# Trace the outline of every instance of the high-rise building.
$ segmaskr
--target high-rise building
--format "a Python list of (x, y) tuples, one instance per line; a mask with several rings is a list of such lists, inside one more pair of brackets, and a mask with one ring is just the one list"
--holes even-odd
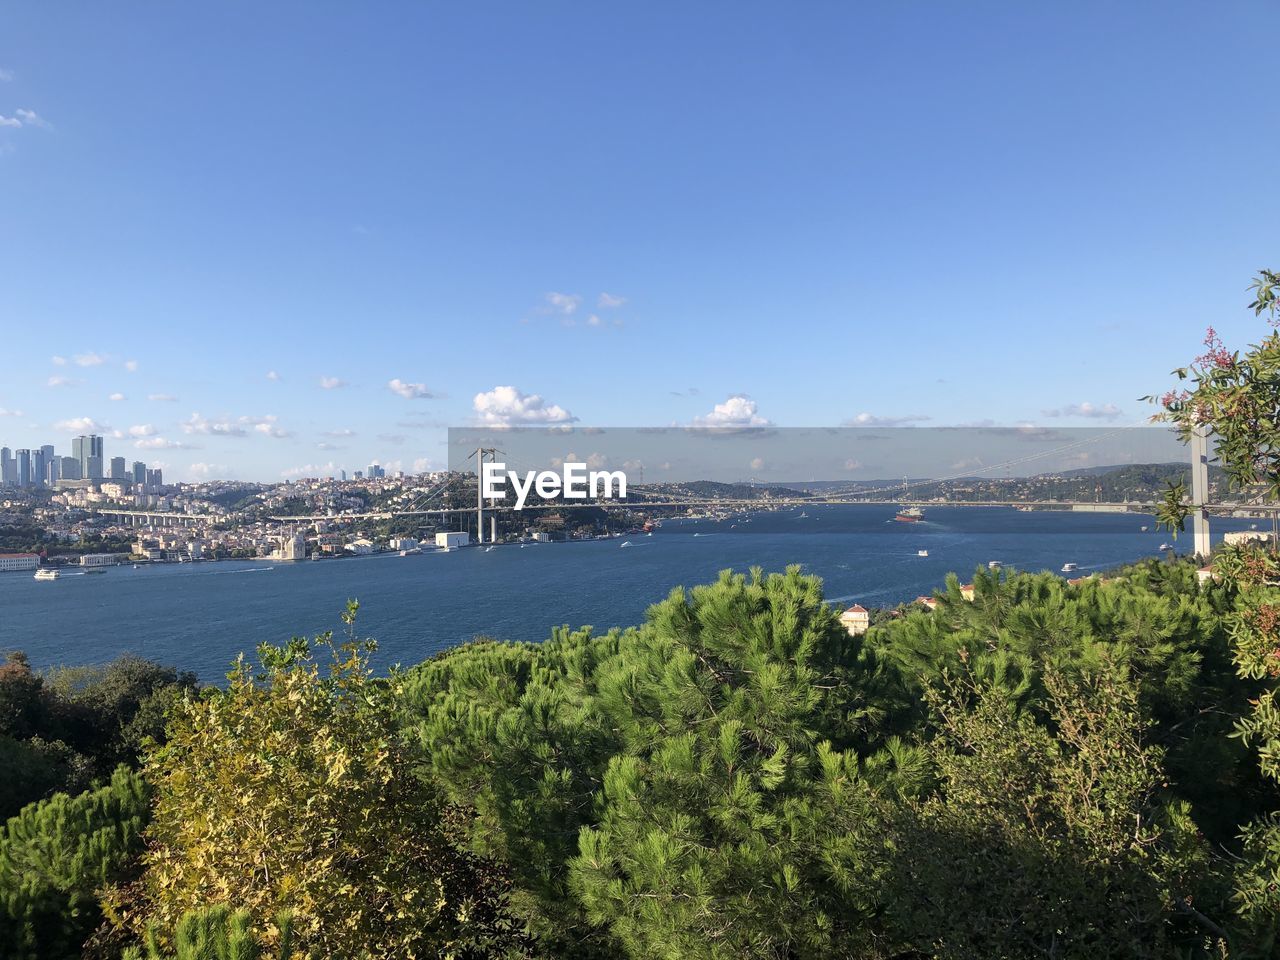
[(132, 479), (135, 484), (145, 485), (147, 472), (145, 463), (140, 461), (135, 461), (132, 465)]
[(61, 477), (61, 457), (54, 455), (45, 462), (43, 481), (48, 487), (53, 487)]
[(74, 439), (72, 445), (72, 455), (80, 462), (80, 474), (82, 479), (103, 479), (103, 438), (97, 435), (83, 435)]
[(385, 469), (377, 463), (369, 465), (367, 476), (371, 479), (376, 479), (385, 477)]
[(149, 487), (158, 487), (163, 486), (162, 468), (146, 469), (146, 485)]
[(16, 462), (9, 447), (0, 447), (0, 485), (16, 485)]
[(113, 480), (124, 480), (128, 479), (128, 475), (126, 471), (126, 461), (124, 457), (113, 457), (110, 462), (110, 478)]
[(82, 479), (79, 460), (73, 456), (65, 456), (60, 458), (61, 462), (60, 479), (69, 480), (77, 480)]
[(33, 477), (32, 481), (34, 485), (42, 486), (48, 484), (48, 468), (50, 463), (56, 456), (54, 447), (50, 445), (44, 445), (32, 452), (33, 466)]
[(16, 482), (18, 487), (27, 487), (31, 485), (33, 481), (32, 474), (32, 458), (30, 449), (18, 449), (15, 453), (15, 458), (17, 462), (17, 478)]

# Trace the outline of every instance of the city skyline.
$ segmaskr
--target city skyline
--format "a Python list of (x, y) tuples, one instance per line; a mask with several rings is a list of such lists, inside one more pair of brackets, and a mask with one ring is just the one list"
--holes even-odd
[(1125, 425), (1151, 412), (1139, 401), (1196, 353), (1208, 325), (1236, 344), (1257, 337), (1240, 266), (1269, 262), (1271, 220), (1253, 185), (1270, 177), (1269, 85), (1268, 6), (1251, 2), (1215, 10), (1149, 5), (971, 9), (815, 6), (801, 11), (754, 5), (739, 19), (708, 10), (547, 8), (350, 10), (315, 19), (302, 3), (253, 10), (249, 36), (226, 10), (85, 10), (68, 19), (36, 6), (13, 10), (0, 49), (0, 250), (12, 279), (0, 292), (7, 374), (0, 382), (0, 433), (14, 450), (94, 431), (174, 478), (272, 481), (378, 464), (411, 472), (445, 465), (447, 427), (557, 424), (625, 426)]

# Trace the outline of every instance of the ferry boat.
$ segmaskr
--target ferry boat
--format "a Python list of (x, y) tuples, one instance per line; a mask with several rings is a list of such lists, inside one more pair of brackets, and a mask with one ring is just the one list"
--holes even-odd
[(894, 519), (900, 522), (922, 522), (924, 514), (922, 508), (915, 506), (905, 507), (898, 512)]
[(1075, 563), (1068, 562), (1063, 565), (1061, 569), (1061, 573), (1068, 573), (1077, 571), (1078, 565)]
[(60, 573), (57, 569), (49, 568), (42, 568), (37, 570), (34, 576), (34, 580), (50, 581), (59, 579)]

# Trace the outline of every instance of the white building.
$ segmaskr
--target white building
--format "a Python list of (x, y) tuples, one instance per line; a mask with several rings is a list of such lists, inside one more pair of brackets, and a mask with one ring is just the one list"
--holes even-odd
[(862, 605), (855, 604), (843, 612), (840, 616), (840, 621), (851, 636), (858, 636), (866, 633), (869, 628), (869, 613)]
[(1223, 542), (1228, 545), (1237, 545), (1250, 542), (1269, 543), (1273, 540), (1271, 533), (1257, 530), (1235, 531), (1224, 533)]
[(419, 541), (413, 537), (397, 537), (390, 539), (389, 544), (390, 548), (394, 550), (409, 550), (418, 548), (420, 545)]
[(437, 532), (435, 535), (435, 543), (437, 548), (448, 549), (469, 545), (470, 541), (469, 532)]
[(552, 539), (550, 533), (543, 531), (538, 531), (531, 534), (531, 538), (534, 542), (547, 543), (551, 542)]
[(343, 549), (348, 553), (360, 556), (372, 554), (374, 550), (374, 543), (366, 538), (359, 538), (347, 543)]
[(112, 565), (118, 563), (119, 559), (119, 555), (115, 554), (83, 554), (79, 559), (80, 566), (85, 567), (96, 567)]
[(39, 564), (39, 555), (34, 553), (0, 553), (0, 572), (35, 570)]

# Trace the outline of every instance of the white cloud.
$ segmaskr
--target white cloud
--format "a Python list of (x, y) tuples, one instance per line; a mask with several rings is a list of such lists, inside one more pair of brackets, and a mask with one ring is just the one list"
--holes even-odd
[(158, 431), (154, 425), (148, 424), (140, 424), (129, 427), (128, 432), (129, 435), (136, 438), (142, 438), (156, 435)]
[(430, 472), (434, 469), (431, 460), (425, 458), (418, 458), (413, 461), (412, 468), (413, 473), (418, 474)]
[(430, 399), (434, 396), (425, 384), (406, 382), (397, 378), (389, 381), (387, 385), (389, 390), (406, 399)]
[(578, 420), (569, 411), (557, 405), (546, 403), (541, 396), (534, 394), (525, 394), (513, 386), (496, 386), (493, 390), (474, 395), (473, 407), (481, 422), (490, 425), (532, 424), (541, 423), (570, 423)]
[(154, 393), (148, 395), (147, 400), (154, 402), (177, 402), (178, 399), (175, 395), (163, 393)]
[(1098, 405), (1088, 402), (1070, 404), (1058, 409), (1042, 411), (1043, 415), (1050, 417), (1076, 417), (1081, 418), (1115, 420), (1124, 414), (1118, 407), (1111, 403)]
[(333, 438), (346, 438), (353, 437), (357, 435), (354, 430), (347, 428), (335, 429), (337, 430), (323, 431), (322, 436)]
[(254, 425), (255, 432), (259, 433), (272, 438), (279, 439), (291, 437), (292, 433), (276, 425), (274, 416), (265, 419), (264, 422), (260, 422)]
[(192, 434), (241, 437), (247, 435), (248, 430), (244, 424), (229, 418), (211, 420), (198, 413), (193, 413), (190, 418), (181, 425), (183, 432)]
[(582, 301), (582, 296), (575, 294), (567, 294), (555, 292), (550, 292), (545, 295), (546, 302), (551, 310), (566, 316), (572, 315), (578, 308)]
[(101, 434), (110, 432), (110, 427), (89, 417), (81, 417), (55, 422), (54, 429), (63, 432), (80, 434), (89, 433)]
[(126, 400), (127, 398), (124, 394), (119, 392), (116, 392), (109, 395), (108, 399), (113, 402), (117, 402)]
[(274, 370), (270, 370), (265, 375), (267, 380), (275, 382), (281, 380), (280, 374)]
[(763, 458), (757, 457), (751, 460), (749, 466), (754, 471), (758, 471), (763, 470), (766, 464)]
[(47, 386), (51, 388), (65, 387), (77, 385), (80, 381), (75, 379), (57, 375), (49, 377), (47, 381)]
[(856, 459), (850, 458), (851, 459), (846, 459), (843, 466), (846, 471), (856, 471), (862, 468), (863, 464)]
[(73, 357), (75, 364), (81, 367), (92, 367), (101, 365), (106, 362), (106, 358), (98, 353), (90, 352), (91, 353), (78, 354)]
[(589, 326), (598, 327), (602, 325), (602, 321), (598, 315), (593, 314), (588, 317), (587, 324)]
[(34, 111), (28, 109), (20, 108), (16, 110), (16, 118), (21, 126), (35, 127), (44, 129), (48, 129), (52, 126)]
[(882, 416), (863, 412), (843, 422), (842, 426), (865, 427), (898, 427), (931, 420), (930, 416), (917, 414), (896, 416)]
[(348, 385), (348, 382), (338, 377), (322, 376), (319, 381), (319, 384), (322, 389), (329, 390), (344, 388)]
[(338, 450), (343, 448), (334, 444), (326, 442), (321, 442), (316, 444), (318, 449), (328, 451)]
[(626, 303), (626, 299), (624, 297), (612, 295), (606, 292), (602, 292), (599, 296), (597, 302), (597, 307), (603, 309), (610, 309), (619, 307)]
[(8, 117), (0, 114), (0, 128), (19, 128), (23, 125), (21, 120), (16, 117)]
[(184, 443), (160, 437), (148, 437), (135, 440), (134, 447), (138, 449), (147, 450), (170, 449), (196, 449)]
[(694, 417), (694, 424), (700, 426), (729, 427), (733, 428), (767, 426), (771, 422), (758, 415), (756, 402), (742, 393), (728, 397), (723, 403), (716, 404), (710, 414)]
[(24, 416), (23, 412), (19, 410), (0, 407), (0, 417), (20, 417)]
[(334, 463), (331, 461), (323, 465), (307, 464), (290, 468), (281, 472), (281, 476), (285, 478), (306, 477), (320, 477), (333, 475), (337, 473), (337, 469)]
[(191, 474), (199, 479), (227, 478), (232, 474), (231, 468), (226, 465), (197, 462), (189, 465), (188, 469)]
[(126, 370), (131, 373), (136, 372), (138, 368), (138, 361), (131, 359), (125, 361), (123, 365)]
[(11, 70), (0, 68), (0, 82), (11, 82), (14, 78), (14, 74)]
[(51, 356), (51, 362), (55, 365), (60, 366), (64, 366), (67, 362), (66, 358), (58, 355)]

